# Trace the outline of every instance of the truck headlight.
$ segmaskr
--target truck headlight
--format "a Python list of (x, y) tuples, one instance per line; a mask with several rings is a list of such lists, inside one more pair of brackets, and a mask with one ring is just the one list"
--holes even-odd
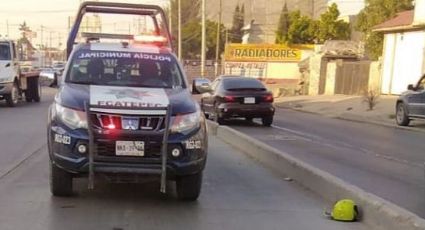
[(53, 112), (52, 117), (56, 117), (65, 124), (65, 125), (74, 130), (77, 129), (87, 129), (88, 125), (87, 124), (86, 113), (82, 111), (75, 110), (68, 108), (62, 106), (55, 102), (55, 106), (53, 108)]
[(199, 126), (201, 118), (201, 113), (199, 109), (198, 111), (193, 113), (181, 115), (174, 116), (172, 120), (171, 133), (179, 133), (186, 134), (190, 132)]

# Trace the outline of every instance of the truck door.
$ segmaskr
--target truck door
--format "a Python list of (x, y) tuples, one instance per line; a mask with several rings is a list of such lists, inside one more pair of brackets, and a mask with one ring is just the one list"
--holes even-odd
[(418, 115), (424, 118), (425, 118), (425, 74), (419, 82), (417, 88), (418, 89), (420, 98), (419, 113)]
[(17, 48), (14, 42), (11, 42), (11, 55), (12, 61), (11, 61), (13, 66), (14, 72), (17, 77), (19, 77), (19, 60), (17, 51), (16, 47)]
[(425, 76), (421, 78), (416, 87), (414, 92), (411, 93), (408, 97), (409, 110), (409, 114), (414, 116), (425, 117)]

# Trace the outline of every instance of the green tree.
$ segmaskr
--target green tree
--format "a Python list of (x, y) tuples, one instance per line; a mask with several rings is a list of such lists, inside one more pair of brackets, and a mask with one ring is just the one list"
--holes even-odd
[(315, 39), (314, 34), (314, 21), (310, 18), (306, 16), (302, 16), (299, 10), (290, 13), (289, 16), (290, 25), (288, 30), (286, 42), (288, 44), (309, 44), (313, 43)]
[(376, 60), (382, 55), (383, 43), (383, 34), (377, 33), (372, 31), (373, 27), (395, 16), (400, 11), (408, 10), (413, 9), (412, 0), (366, 0), (366, 7), (359, 13), (356, 29), (363, 33), (363, 36), (365, 40), (366, 49), (370, 57), (371, 58)]
[(280, 16), (277, 29), (276, 32), (276, 38), (275, 43), (280, 44), (286, 43), (287, 39), (288, 32), (290, 23), (289, 18), (289, 12), (287, 7), (287, 3), (285, 2), (284, 6), (280, 15)]
[(336, 4), (334, 2), (328, 9), (327, 11), (320, 16), (320, 20), (315, 22), (317, 28), (315, 28), (315, 34), (316, 42), (323, 43), (328, 40), (345, 40), (350, 39), (350, 33), (351, 35), (350, 27), (349, 23), (347, 23), (341, 20), (338, 20), (340, 13)]
[[(201, 0), (180, 0), (181, 2), (181, 17), (182, 27), (189, 23), (190, 23), (194, 21), (200, 21), (200, 14)], [(172, 30), (171, 32), (173, 36), (177, 38), (178, 32), (178, 0), (171, 0), (171, 4), (172, 18), (171, 22), (172, 26)]]
[[(192, 21), (182, 27), (182, 34), (183, 58), (188, 59), (194, 59), (199, 58), (201, 51), (201, 31), (202, 27), (199, 21)], [(207, 48), (206, 57), (208, 59), (215, 59), (216, 46), (217, 26), (217, 22), (208, 20), (206, 22), (206, 28), (207, 32), (206, 43)], [(225, 38), (225, 29), (224, 25), (221, 25), (221, 35), (220, 39), (222, 42)], [(220, 45), (219, 51), (221, 54), (224, 50), (224, 45), (223, 41)]]
[(230, 31), (230, 41), (233, 43), (241, 43), (243, 34), (242, 29), (244, 25), (244, 17), (245, 19), (244, 12), (244, 6), (243, 4), (241, 8), (238, 3), (238, 5), (235, 8), (235, 10), (233, 16), (232, 27)]

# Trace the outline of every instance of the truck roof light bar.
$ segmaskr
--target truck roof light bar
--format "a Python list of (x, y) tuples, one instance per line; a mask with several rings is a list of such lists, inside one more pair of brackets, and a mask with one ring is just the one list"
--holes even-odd
[(120, 34), (115, 34), (99, 33), (95, 33), (83, 32), (85, 33), (81, 33), (81, 36), (89, 40), (102, 39), (109, 39), (126, 40), (132, 40), (134, 39), (134, 35)]
[(102, 2), (96, 2), (88, 1), (82, 3), (79, 9), (73, 26), (70, 32), (67, 43), (67, 58), (71, 53), (75, 43), (83, 17), (87, 13), (119, 14), (125, 14), (147, 16), (151, 17), (154, 23), (155, 29), (156, 34), (163, 36), (167, 39), (166, 42), (166, 46), (172, 48), (170, 31), (168, 29), (168, 22), (165, 13), (161, 7), (154, 5), (134, 4), (124, 3)]

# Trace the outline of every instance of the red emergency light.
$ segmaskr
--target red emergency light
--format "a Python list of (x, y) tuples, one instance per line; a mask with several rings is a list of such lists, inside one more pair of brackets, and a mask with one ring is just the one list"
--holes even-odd
[(161, 45), (161, 46), (167, 43), (167, 38), (163, 36), (149, 35), (134, 35), (134, 40), (136, 43), (140, 43), (153, 44)]

